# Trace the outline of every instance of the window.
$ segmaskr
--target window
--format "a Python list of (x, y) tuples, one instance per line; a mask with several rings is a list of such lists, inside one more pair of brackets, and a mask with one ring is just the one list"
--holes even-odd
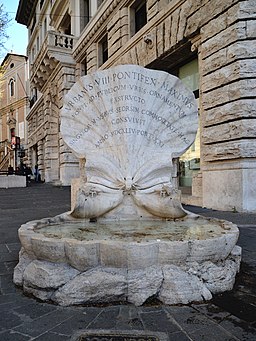
[(130, 8), (130, 35), (132, 36), (139, 31), (142, 27), (146, 25), (147, 21), (147, 14), (146, 1), (138, 1), (138, 0), (134, 2)]
[(85, 57), (81, 64), (81, 76), (86, 75), (87, 75), (87, 57)]
[(66, 34), (67, 35), (71, 35), (71, 18), (69, 14), (67, 12), (64, 16), (60, 26), (62, 33)]
[(35, 58), (35, 47), (32, 48), (31, 57), (31, 63), (33, 63)]
[(44, 23), (44, 34), (43, 32), (44, 35), (44, 39), (46, 37), (47, 31), (47, 18), (45, 18)]
[(15, 84), (13, 79), (11, 79), (9, 83), (10, 96), (12, 96), (10, 97), (14, 96), (14, 88)]
[(89, 0), (82, 0), (80, 3), (80, 8), (81, 26), (81, 32), (83, 29), (88, 23), (90, 19), (90, 4)]
[(36, 101), (37, 99), (37, 89), (35, 88), (34, 87), (31, 91), (30, 106), (31, 109), (32, 107)]
[[(192, 145), (179, 159), (179, 185), (182, 187), (191, 188), (192, 184), (192, 180), (195, 175), (199, 172), (200, 168), (200, 130), (198, 129), (195, 141)], [(193, 91), (196, 99), (198, 100), (199, 96), (199, 78), (198, 61), (199, 60), (195, 59), (182, 66), (178, 69), (178, 76), (181, 80), (189, 89)]]
[(13, 68), (14, 67), (14, 63), (11, 63), (10, 66), (10, 68)]
[(98, 53), (98, 65), (100, 66), (105, 63), (108, 59), (108, 36), (106, 33), (100, 41), (99, 40)]
[(39, 38), (38, 36), (36, 42), (37, 50), (37, 54), (39, 51), (39, 46), (40, 48), (39, 43)]

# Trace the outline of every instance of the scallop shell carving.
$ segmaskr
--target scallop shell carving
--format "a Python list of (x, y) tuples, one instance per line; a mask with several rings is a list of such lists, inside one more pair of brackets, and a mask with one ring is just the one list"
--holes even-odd
[[(171, 183), (172, 159), (181, 155), (187, 150), (194, 141), (198, 125), (198, 112), (197, 105), (192, 92), (186, 88), (178, 78), (162, 71), (151, 70), (135, 65), (120, 65), (107, 70), (100, 71), (80, 78), (66, 95), (61, 113), (61, 133), (65, 142), (76, 154), (80, 158), (86, 158), (86, 165), (87, 187), (83, 189), (84, 195), (95, 201), (95, 197), (118, 192), (117, 199), (108, 204), (104, 203), (101, 211), (97, 205), (97, 217), (121, 204), (122, 200), (120, 193), (133, 193), (134, 203), (149, 211), (153, 215), (164, 217), (173, 217), (173, 213), (168, 214), (158, 213), (159, 209), (155, 200), (150, 204), (151, 200), (143, 200), (143, 195), (155, 197), (157, 192), (164, 202), (168, 196), (168, 204), (164, 203), (165, 212), (170, 200), (176, 200), (173, 188)], [(87, 217), (95, 216), (92, 211), (95, 205), (88, 204), (88, 208), (84, 207), (82, 216)]]

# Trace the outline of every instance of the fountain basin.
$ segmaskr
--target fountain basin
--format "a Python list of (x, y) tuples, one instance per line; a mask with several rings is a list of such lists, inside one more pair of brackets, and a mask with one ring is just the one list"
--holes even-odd
[(169, 304), (186, 303), (211, 299), (212, 293), (220, 292), (232, 289), (239, 266), (241, 257), (241, 250), (236, 244), (239, 233), (237, 226), (227, 221), (203, 217), (190, 214), (184, 218), (174, 221), (161, 220), (123, 221), (117, 221), (99, 220), (93, 223), (86, 220), (74, 219), (67, 213), (56, 217), (30, 222), (21, 226), (19, 230), (19, 236), (22, 246), (20, 254), (20, 261), (14, 272), (14, 282), (23, 287), (23, 291), (43, 300), (51, 300), (61, 305), (83, 304), (103, 302), (126, 301), (139, 305), (144, 303), (150, 296), (155, 296), (163, 302)]

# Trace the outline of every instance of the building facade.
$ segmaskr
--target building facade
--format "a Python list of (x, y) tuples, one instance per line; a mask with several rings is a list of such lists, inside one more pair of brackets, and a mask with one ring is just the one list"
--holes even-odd
[(59, 115), (63, 97), (75, 81), (82, 75), (120, 64), (136, 64), (150, 68), (162, 70), (178, 76), (194, 93), (198, 101), (200, 121), (200, 128), (196, 142), (187, 153), (177, 160), (176, 181), (184, 192), (183, 201), (189, 203), (222, 210), (256, 211), (256, 98), (255, 93), (256, 79), (256, 21), (254, 0), (228, 0), (224, 1), (202, 0), (113, 0), (95, 1), (91, 0), (57, 1), (26, 1), (20, 0), (16, 20), (28, 26), (30, 34), (28, 52), (31, 69), (30, 77), (31, 85), (31, 95), (35, 96), (35, 102), (30, 111), (28, 119), (30, 158), (32, 163), (37, 160), (45, 181), (59, 181), (63, 184), (69, 184), (72, 177), (78, 176), (78, 162), (63, 143), (59, 131)]
[(21, 163), (26, 161), (27, 149), (27, 123), (26, 118), (29, 112), (28, 82), (28, 63), (27, 56), (8, 53), (1, 64), (0, 105), (0, 171), (6, 171), (10, 165), (15, 170)]

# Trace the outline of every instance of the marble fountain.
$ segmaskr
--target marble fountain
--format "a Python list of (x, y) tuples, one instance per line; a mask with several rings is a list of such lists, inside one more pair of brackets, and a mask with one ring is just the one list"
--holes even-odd
[(211, 299), (213, 294), (232, 289), (241, 262), (241, 248), (236, 245), (239, 233), (237, 226), (227, 221), (199, 216), (184, 210), (180, 201), (180, 193), (173, 184), (172, 177), (175, 173), (172, 161), (184, 153), (194, 141), (198, 125), (198, 112), (193, 93), (185, 87), (179, 79), (165, 72), (146, 69), (135, 65), (121, 65), (82, 77), (74, 85), (65, 97), (61, 115), (61, 133), (65, 142), (80, 159), (80, 178), (74, 182), (72, 190), (75, 194), (71, 210), (55, 217), (28, 222), (19, 228), (19, 236), (21, 243), (19, 262), (14, 271), (14, 283), (22, 288), (24, 292), (44, 301), (51, 301), (62, 306), (85, 304), (124, 302), (141, 305), (153, 297), (166, 304), (187, 304)]

